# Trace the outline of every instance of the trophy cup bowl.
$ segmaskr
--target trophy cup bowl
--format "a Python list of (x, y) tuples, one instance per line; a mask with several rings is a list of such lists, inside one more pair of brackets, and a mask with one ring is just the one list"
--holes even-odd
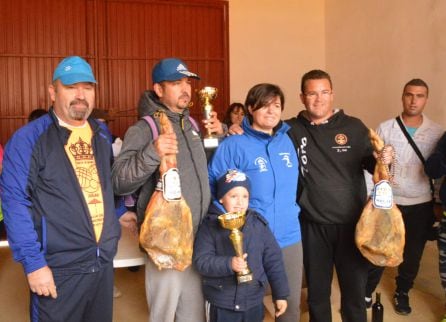
[[(210, 114), (213, 110), (213, 105), (212, 107), (211, 101), (217, 97), (217, 93), (218, 91), (216, 87), (206, 86), (197, 92), (199, 98), (203, 106), (203, 111), (204, 119), (208, 121), (211, 117)], [(204, 148), (216, 148), (218, 145), (218, 138), (214, 137), (208, 128), (207, 133), (204, 139)]]
[[(244, 225), (245, 221), (245, 212), (234, 212), (232, 213), (228, 213), (218, 216), (219, 221), (221, 226), (225, 229), (231, 230), (230, 236), (229, 236), (233, 245), (237, 257), (243, 257), (243, 233), (239, 229)], [(237, 279), (238, 283), (244, 283), (252, 281), (253, 277), (252, 273), (248, 267), (247, 268), (237, 273)]]

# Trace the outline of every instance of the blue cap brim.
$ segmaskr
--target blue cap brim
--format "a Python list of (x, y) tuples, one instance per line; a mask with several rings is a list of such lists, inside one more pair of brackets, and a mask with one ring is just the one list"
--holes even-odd
[(97, 83), (96, 79), (91, 75), (87, 74), (68, 74), (70, 75), (65, 75), (61, 76), (58, 78), (64, 86), (65, 85), (71, 85), (77, 83), (85, 82), (90, 83)]
[(185, 71), (180, 71), (182, 72), (177, 72), (173, 74), (157, 79), (154, 79), (153, 82), (155, 83), (159, 83), (165, 81), (176, 81), (186, 77), (188, 78), (192, 78), (200, 80), (200, 77), (196, 74), (191, 72)]

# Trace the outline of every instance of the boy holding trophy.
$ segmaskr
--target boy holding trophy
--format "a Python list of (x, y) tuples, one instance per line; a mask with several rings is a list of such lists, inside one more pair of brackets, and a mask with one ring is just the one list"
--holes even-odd
[(289, 291), (281, 250), (268, 226), (267, 221), (257, 212), (248, 208), (250, 185), (249, 178), (243, 173), (237, 170), (229, 170), (217, 181), (216, 199), (209, 208), (208, 215), (203, 221), (198, 230), (194, 246), (193, 263), (202, 277), (203, 291), (206, 302), (207, 315), (210, 322), (229, 321), (238, 321), (261, 322), (264, 317), (263, 299), (268, 282), (270, 283), (277, 317), (286, 311)]

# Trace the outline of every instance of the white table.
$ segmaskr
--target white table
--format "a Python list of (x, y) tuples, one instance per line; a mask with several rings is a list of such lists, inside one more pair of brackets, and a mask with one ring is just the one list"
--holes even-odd
[[(119, 240), (117, 253), (114, 258), (113, 262), (114, 268), (137, 266), (145, 264), (146, 254), (140, 250), (139, 246), (138, 237), (131, 234), (127, 228), (122, 228), (122, 232), (120, 240)], [(0, 240), (0, 247), (9, 247), (8, 240)]]
[(139, 246), (138, 237), (133, 235), (127, 228), (123, 227), (121, 235), (121, 239), (119, 240), (117, 253), (114, 258), (113, 262), (114, 268), (137, 266), (145, 264), (146, 254), (140, 250)]

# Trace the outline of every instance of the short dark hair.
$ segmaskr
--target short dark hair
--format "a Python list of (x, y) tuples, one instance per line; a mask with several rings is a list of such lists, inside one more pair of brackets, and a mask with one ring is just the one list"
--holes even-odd
[(231, 113), (234, 111), (243, 110), (246, 115), (246, 113), (245, 108), (243, 104), (238, 102), (235, 102), (231, 104), (230, 105), (226, 111), (225, 116), (223, 122), (227, 125), (229, 126), (232, 125), (231, 118)]
[(305, 85), (306, 81), (310, 80), (321, 79), (326, 79), (329, 81), (331, 89), (333, 89), (333, 87), (330, 75), (326, 72), (322, 70), (315, 69), (308, 72), (303, 75), (301, 81), (301, 93), (304, 93), (305, 89)]
[(47, 114), (47, 112), (46, 110), (41, 108), (37, 108), (37, 109), (32, 110), (28, 116), (28, 122), (30, 122), (46, 114)]
[[(275, 97), (279, 97), (281, 102), (281, 109), (284, 109), (285, 100), (284, 95), (282, 91), (279, 86), (272, 84), (266, 83), (262, 83), (256, 85), (250, 89), (248, 93), (245, 102), (245, 106), (247, 110), (250, 106), (253, 112), (254, 111), (259, 109), (265, 106)], [(249, 112), (248, 117), (252, 124), (253, 119), (252, 116)]]
[(427, 91), (427, 94), (429, 94), (429, 88), (426, 82), (421, 79), (417, 78), (415, 78), (406, 83), (403, 89), (403, 93), (404, 93), (407, 87), (410, 86), (418, 86), (425, 87)]

